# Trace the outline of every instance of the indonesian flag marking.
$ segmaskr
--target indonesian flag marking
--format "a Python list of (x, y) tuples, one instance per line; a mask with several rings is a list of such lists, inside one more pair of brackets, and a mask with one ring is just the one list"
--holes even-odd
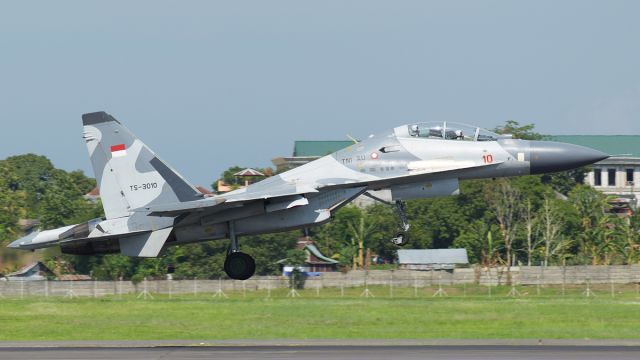
[(119, 145), (115, 145), (111, 146), (111, 153), (113, 158), (126, 156), (126, 149), (124, 144), (117, 144)]

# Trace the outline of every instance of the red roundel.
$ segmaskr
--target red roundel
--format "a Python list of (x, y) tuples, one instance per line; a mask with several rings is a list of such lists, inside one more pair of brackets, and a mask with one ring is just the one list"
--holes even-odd
[(370, 155), (373, 160), (378, 159), (379, 155), (377, 152), (372, 152), (374, 153), (370, 153), (372, 154)]

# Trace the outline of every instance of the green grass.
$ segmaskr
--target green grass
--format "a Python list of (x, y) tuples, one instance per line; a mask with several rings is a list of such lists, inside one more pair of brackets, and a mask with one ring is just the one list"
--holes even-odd
[(46, 298), (0, 299), (0, 340), (152, 340), (281, 339), (444, 339), (516, 339), (533, 338), (556, 339), (640, 339), (640, 300), (633, 288), (617, 290), (612, 298), (606, 287), (599, 289), (595, 298), (582, 297), (580, 288), (570, 288), (563, 297), (556, 288), (542, 288), (538, 297), (536, 287), (520, 288), (520, 292), (529, 294), (516, 298), (505, 297), (510, 288), (494, 288), (490, 298), (486, 288), (445, 288), (450, 296), (443, 298), (431, 298), (434, 288), (419, 289), (417, 298), (412, 288), (394, 289), (392, 299), (388, 288), (378, 287), (371, 289), (376, 298), (360, 298), (361, 289), (347, 288), (343, 298), (339, 289), (323, 289), (319, 297), (314, 289), (301, 291), (302, 298), (286, 298), (286, 290), (273, 291), (269, 300), (266, 292), (228, 293), (229, 299), (215, 299), (209, 294), (174, 297), (155, 295), (153, 300), (139, 300), (132, 296), (93, 299), (89, 298), (74, 299)]

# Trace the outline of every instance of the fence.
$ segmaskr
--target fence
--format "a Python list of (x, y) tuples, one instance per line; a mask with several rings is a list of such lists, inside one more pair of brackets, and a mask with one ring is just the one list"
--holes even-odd
[[(245, 281), (227, 280), (146, 280), (141, 283), (135, 284), (129, 281), (0, 281), (0, 298), (5, 297), (49, 296), (70, 297), (84, 296), (97, 297), (111, 295), (140, 294), (146, 296), (151, 293), (168, 295), (235, 292), (266, 291), (270, 294), (272, 290), (289, 288), (289, 279), (281, 276), (257, 276)], [(323, 289), (339, 289), (344, 295), (344, 289), (376, 287), (385, 286), (393, 295), (393, 289), (412, 289), (417, 295), (418, 289), (430, 287), (442, 291), (444, 287), (453, 287), (466, 294), (467, 288), (484, 289), (491, 295), (491, 287), (507, 284), (507, 268), (484, 268), (476, 267), (457, 269), (450, 271), (440, 270), (426, 271), (394, 270), (352, 271), (345, 273), (324, 273), (320, 276), (306, 278), (304, 285), (305, 289), (319, 292)], [(534, 286), (539, 295), (541, 286), (562, 286), (563, 295), (566, 286), (579, 286), (588, 290), (591, 285), (610, 288), (613, 296), (614, 285), (634, 284), (636, 291), (640, 283), (640, 265), (627, 266), (579, 266), (557, 267), (511, 267), (512, 286)]]

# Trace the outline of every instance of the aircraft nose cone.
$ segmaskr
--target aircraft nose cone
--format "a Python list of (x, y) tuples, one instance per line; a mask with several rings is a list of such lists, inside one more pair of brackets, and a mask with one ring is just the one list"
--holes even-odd
[(530, 159), (530, 174), (537, 174), (555, 172), (573, 169), (600, 161), (609, 157), (609, 155), (597, 150), (586, 147), (566, 143), (546, 141), (530, 141), (531, 154)]

